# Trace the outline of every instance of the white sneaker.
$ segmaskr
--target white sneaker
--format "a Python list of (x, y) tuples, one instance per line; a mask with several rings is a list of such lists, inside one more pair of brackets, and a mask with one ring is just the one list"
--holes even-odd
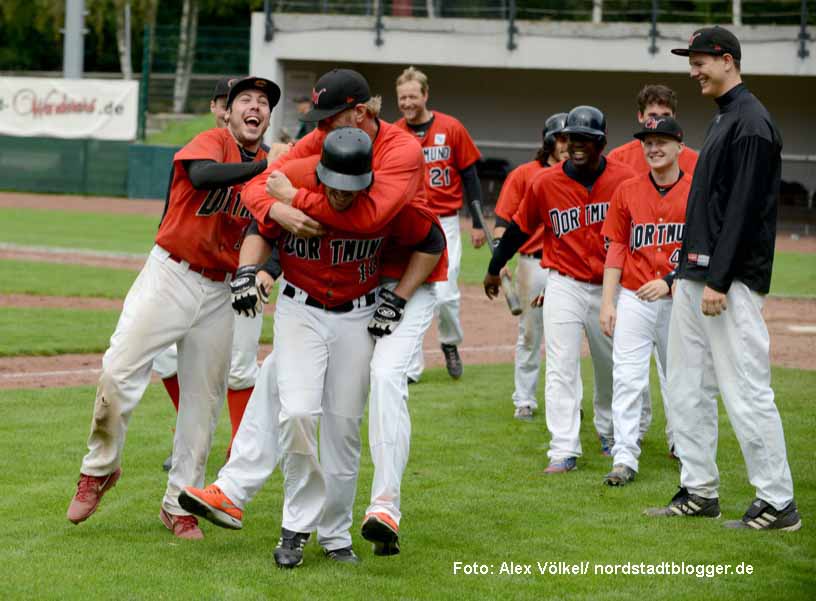
[(526, 421), (532, 421), (534, 415), (534, 411), (532, 407), (526, 406), (521, 407), (516, 407), (514, 414), (514, 418), (519, 420)]

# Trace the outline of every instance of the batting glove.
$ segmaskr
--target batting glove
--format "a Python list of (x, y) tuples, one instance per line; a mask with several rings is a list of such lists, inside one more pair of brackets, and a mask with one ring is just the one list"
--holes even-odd
[(240, 315), (252, 318), (263, 311), (263, 306), (256, 286), (255, 277), (257, 269), (257, 265), (246, 265), (239, 268), (230, 283), (232, 298), (232, 308)]
[(382, 288), (379, 293), (381, 301), (368, 325), (368, 332), (373, 336), (377, 338), (391, 334), (397, 327), (401, 321), (404, 313), (404, 309), (407, 301), (386, 288)]

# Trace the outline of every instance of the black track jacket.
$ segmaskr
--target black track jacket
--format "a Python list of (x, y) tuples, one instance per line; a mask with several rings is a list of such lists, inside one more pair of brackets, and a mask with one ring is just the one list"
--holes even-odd
[(715, 100), (720, 109), (709, 126), (694, 175), (687, 206), (685, 234), (678, 264), (678, 277), (701, 281), (718, 292), (727, 293), (734, 278), (740, 280), (751, 289), (763, 294), (769, 292), (775, 243), (777, 212), (777, 200), (780, 186), (782, 138), (768, 111), (742, 83)]

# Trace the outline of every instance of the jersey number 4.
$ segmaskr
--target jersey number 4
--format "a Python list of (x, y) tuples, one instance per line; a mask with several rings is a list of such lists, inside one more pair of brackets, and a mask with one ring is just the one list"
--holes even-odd
[(673, 265), (677, 266), (679, 262), (680, 248), (676, 248), (672, 253), (669, 259), (669, 260)]
[(429, 183), (431, 187), (435, 187), (450, 186), (450, 167), (446, 167), (442, 168), (438, 167), (432, 167), (429, 171)]

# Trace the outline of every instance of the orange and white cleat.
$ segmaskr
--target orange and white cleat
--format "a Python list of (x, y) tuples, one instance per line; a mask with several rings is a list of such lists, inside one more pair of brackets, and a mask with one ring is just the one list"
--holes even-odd
[(242, 528), (242, 510), (235, 505), (215, 484), (202, 489), (186, 486), (179, 496), (179, 503), (184, 510), (203, 518), (220, 527), (237, 530)]
[(361, 528), (362, 537), (373, 543), (373, 551), (375, 555), (382, 556), (387, 556), (399, 554), (400, 550), (399, 543), (399, 527), (394, 519), (384, 512), (373, 512), (366, 515)]

